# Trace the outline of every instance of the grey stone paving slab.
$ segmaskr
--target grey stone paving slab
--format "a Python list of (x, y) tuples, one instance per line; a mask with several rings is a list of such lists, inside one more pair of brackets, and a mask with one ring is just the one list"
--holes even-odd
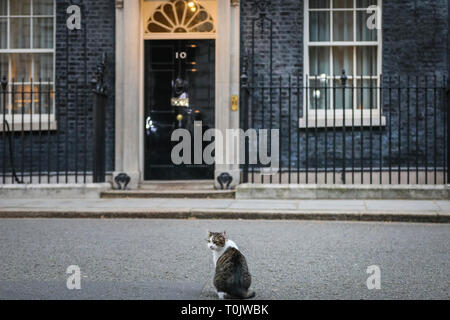
[(395, 201), (379, 200), (377, 201), (367, 200), (365, 201), (368, 211), (403, 211), (414, 212), (435, 211), (439, 211), (440, 207), (432, 201), (421, 201), (401, 200)]
[(301, 200), (299, 204), (299, 210), (314, 210), (347, 211), (349, 210), (354, 211), (365, 211), (366, 209), (364, 201), (360, 200)]
[(162, 208), (213, 208), (224, 209), (229, 207), (234, 200), (210, 199), (212, 200), (196, 199), (167, 199), (158, 204), (157, 207)]
[(440, 207), (442, 211), (445, 211), (446, 213), (450, 213), (450, 201), (435, 201), (436, 205)]
[(257, 210), (282, 209), (288, 209), (294, 210), (298, 208), (298, 201), (289, 201), (267, 200), (236, 200), (230, 205), (230, 209), (253, 209)]

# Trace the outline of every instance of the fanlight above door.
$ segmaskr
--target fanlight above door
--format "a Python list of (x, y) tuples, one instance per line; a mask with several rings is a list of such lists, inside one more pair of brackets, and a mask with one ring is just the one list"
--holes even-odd
[(215, 27), (214, 20), (210, 13), (197, 1), (183, 0), (171, 0), (158, 6), (153, 12), (147, 22), (146, 33), (215, 33)]

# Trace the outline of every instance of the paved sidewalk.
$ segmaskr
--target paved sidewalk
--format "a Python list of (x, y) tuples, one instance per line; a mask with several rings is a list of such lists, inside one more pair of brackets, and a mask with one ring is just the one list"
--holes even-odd
[(296, 220), (342, 220), (365, 221), (394, 221), (450, 223), (450, 201), (374, 200), (246, 200), (220, 199), (112, 199), (48, 200), (0, 199), (0, 218), (139, 218), (202, 219), (251, 219)]

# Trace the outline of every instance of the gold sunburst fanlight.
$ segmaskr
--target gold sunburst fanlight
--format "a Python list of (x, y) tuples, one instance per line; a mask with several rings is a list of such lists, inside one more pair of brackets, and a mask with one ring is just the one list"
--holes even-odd
[(206, 10), (203, 6), (192, 0), (170, 0), (168, 3), (159, 5), (147, 22), (147, 33), (195, 33), (199, 32), (208, 33), (214, 33), (215, 31), (213, 18)]

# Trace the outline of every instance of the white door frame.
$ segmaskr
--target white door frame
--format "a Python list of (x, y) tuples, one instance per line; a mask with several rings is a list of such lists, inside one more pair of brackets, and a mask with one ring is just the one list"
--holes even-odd
[[(116, 104), (115, 109), (116, 113), (115, 156), (115, 168), (114, 176), (122, 172), (127, 174), (131, 177), (130, 188), (137, 188), (144, 180), (144, 131), (142, 127), (144, 119), (144, 41), (148, 39), (161, 39), (161, 37), (144, 36), (142, 10), (142, 0), (129, 0), (125, 1), (116, 1)], [(216, 35), (209, 39), (215, 39), (216, 52), (215, 105), (215, 127), (223, 132), (227, 129), (239, 127), (239, 111), (231, 111), (231, 95), (239, 95), (239, 66), (240, 34), (239, 5), (238, 1), (218, 0), (217, 7)], [(215, 177), (226, 171), (233, 176), (232, 186), (238, 185), (240, 178), (239, 165), (216, 165), (215, 172)], [(164, 39), (181, 39), (176, 34)]]

